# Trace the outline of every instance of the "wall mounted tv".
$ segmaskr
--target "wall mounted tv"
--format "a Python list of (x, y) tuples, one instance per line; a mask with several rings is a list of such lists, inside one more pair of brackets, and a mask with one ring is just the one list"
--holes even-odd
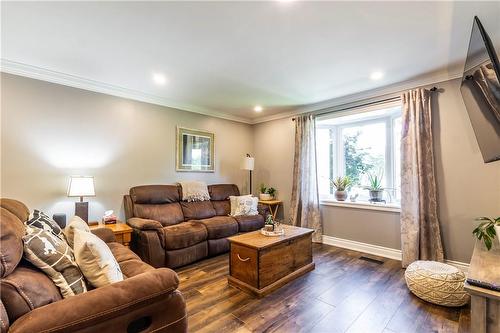
[[(461, 86), (461, 93), (480, 149), (485, 163), (500, 160), (500, 65), (498, 60), (500, 54), (495, 51), (500, 49), (500, 31), (494, 31), (495, 45), (485, 30), (478, 17), (474, 17), (473, 25), (470, 40)], [(500, 24), (494, 23), (499, 28)]]

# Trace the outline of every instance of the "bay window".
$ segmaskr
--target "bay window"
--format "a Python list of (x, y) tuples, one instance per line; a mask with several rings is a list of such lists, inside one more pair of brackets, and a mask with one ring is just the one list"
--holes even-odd
[[(384, 203), (395, 205), (400, 201), (400, 147), (401, 125), (401, 107), (399, 103), (391, 103), (352, 111), (332, 113), (316, 118), (316, 132), (318, 180), (320, 197), (324, 199), (333, 199), (335, 189), (329, 181), (339, 176), (349, 176), (353, 183), (349, 191), (350, 196), (357, 196), (356, 202), (369, 202), (369, 192), (363, 187), (368, 186), (368, 175), (375, 175), (381, 177), (384, 190)], [(346, 202), (350, 202), (349, 197)]]

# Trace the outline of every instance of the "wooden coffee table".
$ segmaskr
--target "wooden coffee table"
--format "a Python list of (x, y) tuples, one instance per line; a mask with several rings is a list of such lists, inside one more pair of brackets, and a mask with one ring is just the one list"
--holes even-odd
[(258, 231), (248, 233), (228, 238), (230, 242), (230, 274), (227, 282), (231, 285), (255, 295), (261, 297), (279, 288), (294, 279), (314, 269), (315, 265), (312, 260), (312, 236), (313, 230), (291, 226), (283, 225), (286, 235), (274, 237), (264, 236)]

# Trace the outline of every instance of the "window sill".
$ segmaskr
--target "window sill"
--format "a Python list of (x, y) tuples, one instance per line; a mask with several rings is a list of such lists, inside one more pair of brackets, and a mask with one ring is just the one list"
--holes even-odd
[(366, 202), (357, 202), (343, 201), (339, 201), (332, 199), (321, 199), (319, 204), (326, 206), (332, 206), (350, 208), (381, 211), (394, 212), (400, 212), (401, 210), (400, 206), (395, 204), (378, 204)]

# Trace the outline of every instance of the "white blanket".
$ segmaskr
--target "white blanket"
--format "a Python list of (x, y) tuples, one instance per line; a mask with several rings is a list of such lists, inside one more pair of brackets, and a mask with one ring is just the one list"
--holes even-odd
[(210, 200), (210, 196), (208, 192), (207, 183), (200, 181), (184, 181), (179, 183), (182, 188), (182, 200), (190, 202), (197, 201), (205, 201)]

